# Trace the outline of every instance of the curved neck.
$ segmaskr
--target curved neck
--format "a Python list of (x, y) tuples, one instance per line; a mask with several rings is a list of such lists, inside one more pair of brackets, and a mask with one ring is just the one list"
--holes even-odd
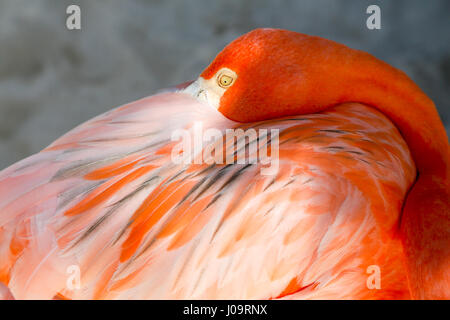
[[(373, 106), (392, 120), (399, 130), (409, 147), (418, 170), (419, 174), (432, 174), (448, 179), (449, 175), (450, 151), (446, 132), (433, 102), (403, 73), (389, 66), (380, 73), (380, 68), (371, 68), (362, 69), (366, 72), (357, 72), (348, 75), (349, 79), (347, 88), (351, 88), (350, 92), (345, 93), (347, 100), (353, 100)], [(376, 71), (376, 75), (370, 73)]]
[[(433, 102), (406, 74), (369, 54), (327, 41), (328, 48), (332, 48), (325, 51), (314, 48), (316, 53), (313, 58), (307, 77), (310, 96), (314, 96), (317, 111), (321, 111), (332, 105), (345, 102), (358, 102), (372, 106), (388, 117), (398, 128), (409, 147), (418, 170), (419, 174), (430, 174), (450, 181), (450, 149), (446, 132)], [(302, 79), (297, 83), (302, 83), (306, 79)], [(314, 91), (318, 87), (320, 88), (320, 92)]]

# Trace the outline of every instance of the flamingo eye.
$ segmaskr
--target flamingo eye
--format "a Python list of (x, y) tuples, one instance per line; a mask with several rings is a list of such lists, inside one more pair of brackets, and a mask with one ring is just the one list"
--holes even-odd
[(218, 78), (218, 85), (223, 88), (226, 88), (232, 85), (234, 80), (234, 78), (230, 75), (224, 74), (220, 74)]

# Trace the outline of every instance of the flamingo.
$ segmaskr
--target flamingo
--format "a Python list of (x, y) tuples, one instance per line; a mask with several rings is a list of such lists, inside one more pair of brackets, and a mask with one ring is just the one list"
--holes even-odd
[[(432, 101), (403, 73), (368, 54), (325, 39), (280, 29), (256, 29), (236, 39), (223, 49), (194, 82), (116, 108), (77, 127), (40, 152), (0, 172), (0, 297), (22, 299), (405, 299), (448, 299), (450, 295), (450, 275), (449, 145), (446, 134)], [(234, 139), (224, 135), (227, 129), (279, 129), (278, 171), (268, 175), (261, 174), (262, 163), (237, 163), (173, 162), (173, 153), (178, 143), (172, 139), (172, 133), (180, 128), (192, 133), (195, 121), (224, 134), (207, 142), (194, 158), (202, 157), (204, 150), (224, 140), (223, 152), (235, 156)], [(246, 146), (258, 144), (261, 137), (237, 136)], [(375, 289), (369, 285), (372, 268), (379, 271), (379, 284)], [(70, 286), (71, 271), (74, 267), (78, 272), (79, 286)], [(266, 136), (265, 147), (276, 143)]]

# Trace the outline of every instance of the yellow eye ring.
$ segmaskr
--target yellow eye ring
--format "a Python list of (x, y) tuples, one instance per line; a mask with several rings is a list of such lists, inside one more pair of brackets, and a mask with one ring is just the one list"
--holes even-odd
[(228, 87), (233, 83), (234, 79), (232, 76), (224, 74), (223, 74), (218, 77), (218, 85), (223, 88), (227, 88)]

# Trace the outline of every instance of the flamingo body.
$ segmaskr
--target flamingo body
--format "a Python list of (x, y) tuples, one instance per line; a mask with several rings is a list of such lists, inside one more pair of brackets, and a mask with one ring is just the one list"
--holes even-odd
[(300, 115), (320, 112), (341, 103), (357, 102), (377, 108), (396, 125), (408, 145), (417, 169), (417, 180), (406, 198), (402, 214), (400, 233), (405, 250), (409, 286), (414, 298), (425, 299), (450, 299), (450, 147), (445, 129), (433, 102), (406, 74), (369, 54), (329, 40), (286, 30), (264, 28), (254, 30), (238, 38), (225, 47), (202, 73), (196, 82), (200, 88), (198, 96), (207, 101), (227, 117), (236, 121), (248, 122), (292, 115)]
[[(245, 298), (336, 299), (410, 298), (402, 259), (403, 251), (400, 240), (395, 234), (403, 199), (415, 176), (415, 167), (406, 144), (393, 124), (377, 111), (359, 104), (341, 105), (324, 113), (255, 123), (253, 128), (279, 128), (280, 166), (277, 176), (260, 175), (260, 164), (230, 164), (216, 165), (174, 164), (170, 158), (174, 144), (169, 140), (174, 128), (192, 128), (192, 121), (202, 121), (205, 128), (246, 128), (251, 126), (226, 119), (218, 112), (182, 93), (164, 93), (123, 106), (85, 123), (56, 141), (43, 151), (8, 168), (0, 173), (0, 280), (8, 286), (15, 298), (62, 299), (181, 299)], [(381, 289), (369, 289), (367, 267), (377, 265), (381, 272)], [(70, 291), (67, 285), (69, 266), (80, 267), (81, 287)]]
[[(0, 172), (0, 293), (3, 297), (61, 299), (162, 299), (262, 298), (309, 299), (444, 299), (450, 297), (450, 149), (444, 129), (433, 103), (405, 74), (370, 55), (327, 40), (283, 30), (258, 29), (239, 38), (226, 47), (194, 82), (183, 89), (156, 95), (118, 108), (91, 120), (63, 136), (41, 152)], [(262, 174), (262, 163), (205, 163), (201, 161), (205, 151), (217, 146), (234, 160), (234, 140), (224, 134), (229, 129), (279, 130), (278, 171), (269, 175)], [(182, 129), (195, 134), (197, 122), (205, 129), (218, 129), (220, 135), (195, 151), (192, 162), (175, 162), (172, 155), (181, 153), (173, 140), (174, 131)], [(270, 139), (261, 144), (259, 139), (244, 135), (237, 138), (248, 151), (249, 158), (256, 159), (263, 147), (276, 145), (276, 140)], [(378, 274), (375, 289), (370, 283), (374, 269)], [(76, 288), (72, 284), (74, 269), (78, 280)]]

